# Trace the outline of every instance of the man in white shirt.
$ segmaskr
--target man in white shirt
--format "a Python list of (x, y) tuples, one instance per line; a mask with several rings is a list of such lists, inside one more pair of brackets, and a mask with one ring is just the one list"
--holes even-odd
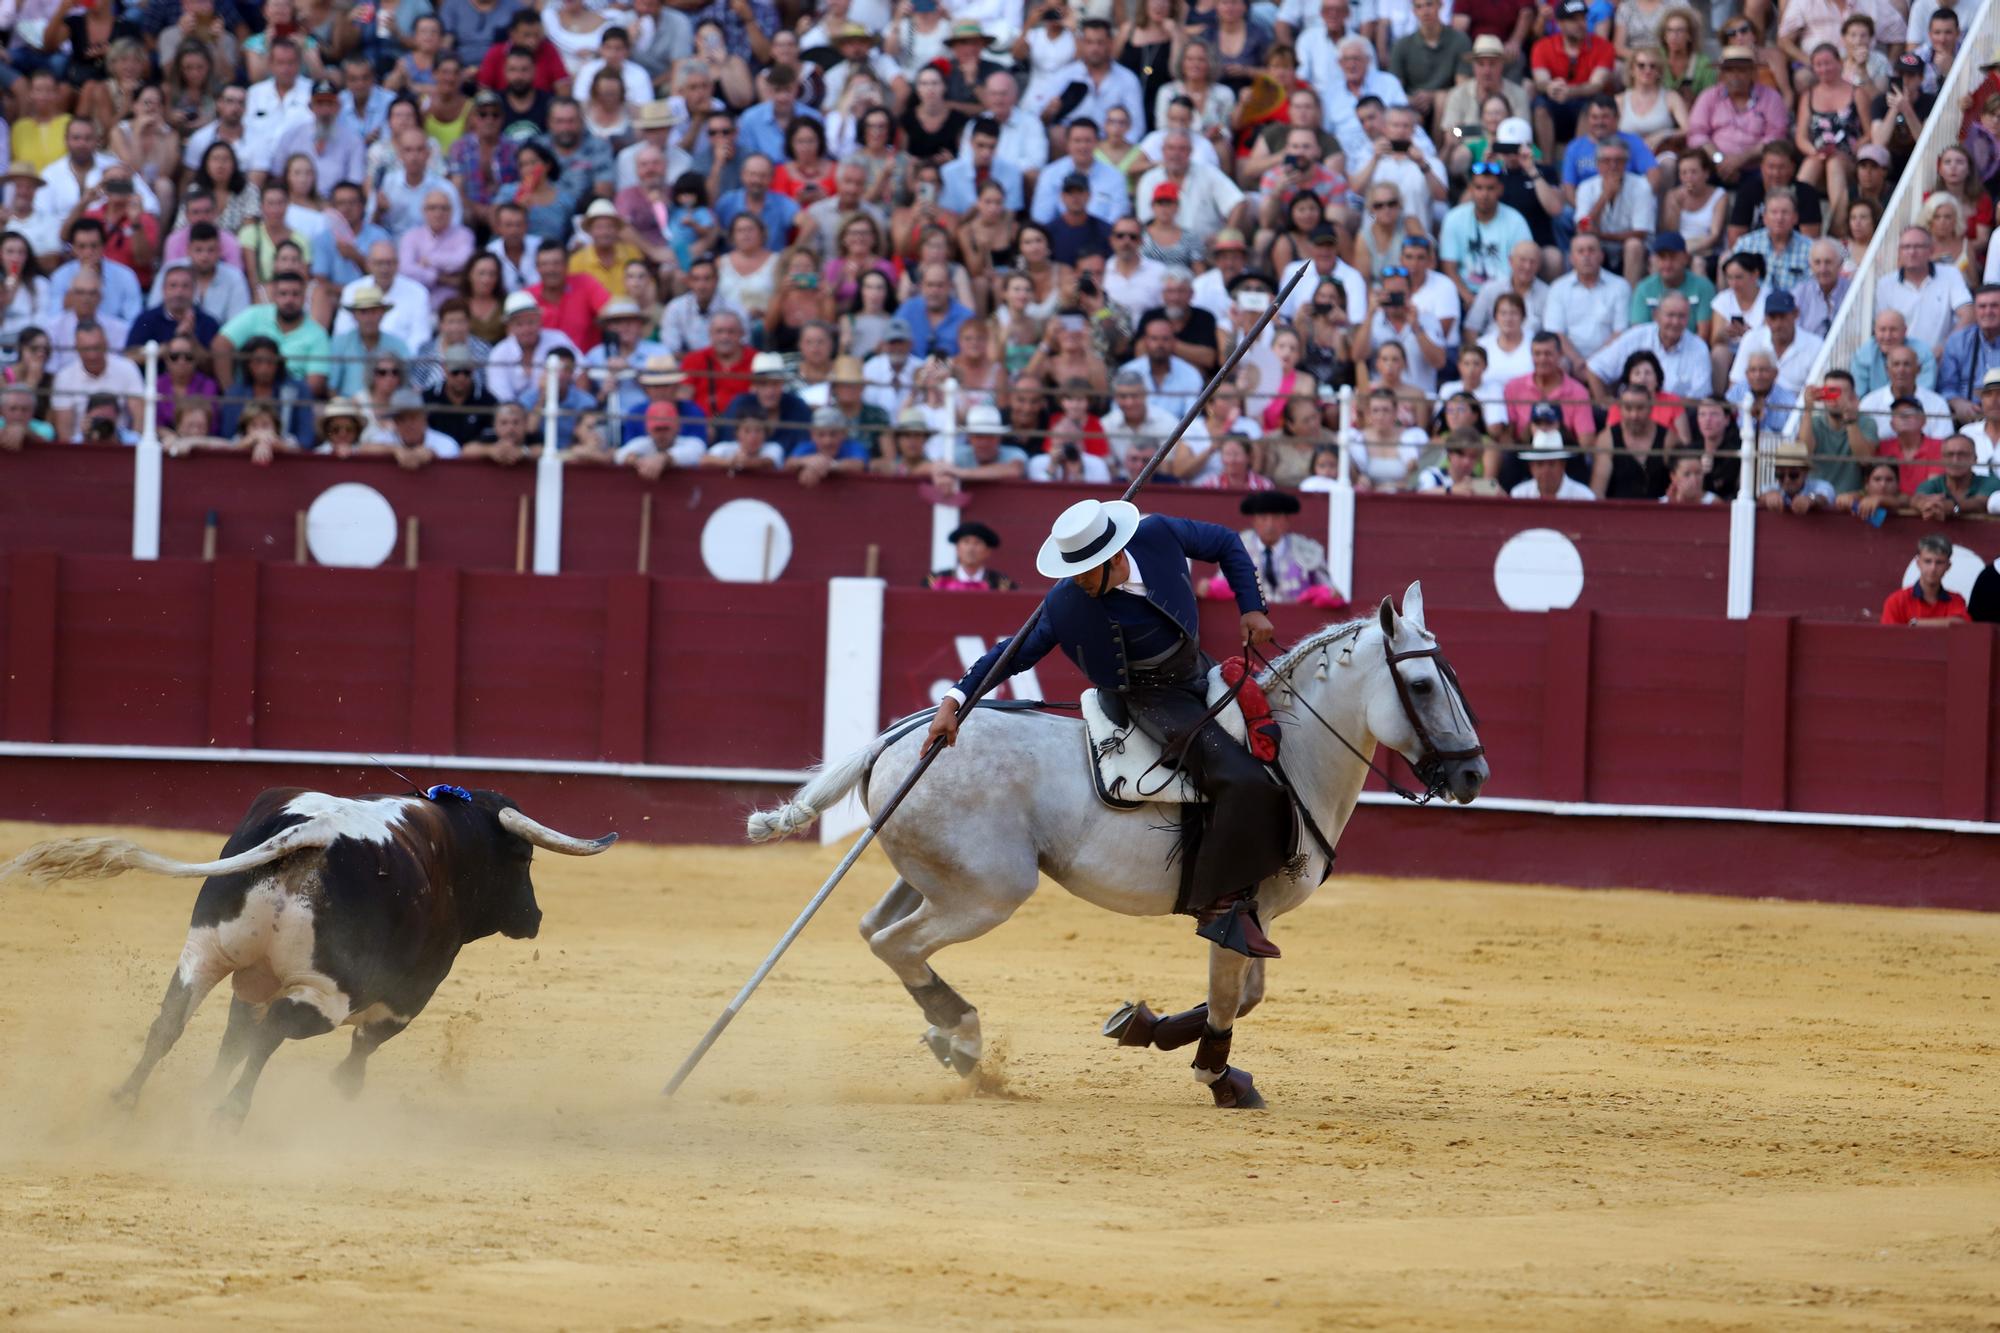
[(1509, 253), (1507, 280), (1485, 282), (1465, 316), (1464, 332), (1467, 337), (1475, 338), (1483, 336), (1492, 328), (1494, 307), (1502, 295), (1511, 292), (1524, 303), (1524, 331), (1531, 337), (1542, 329), (1542, 319), (1550, 287), (1538, 277), (1542, 256), (1539, 246), (1530, 239), (1516, 242)]
[(1685, 295), (1672, 292), (1660, 301), (1654, 321), (1632, 326), (1584, 362), (1588, 386), (1599, 402), (1610, 397), (1610, 386), (1622, 381), (1626, 359), (1636, 351), (1650, 351), (1660, 360), (1665, 374), (1665, 391), (1691, 399), (1710, 397), (1713, 391), (1713, 370), (1708, 347), (1688, 329), (1691, 307)]
[(1172, 186), (1177, 204), (1176, 223), (1193, 238), (1205, 242), (1225, 227), (1244, 229), (1249, 209), (1244, 193), (1221, 169), (1193, 161), (1193, 136), (1184, 129), (1169, 130), (1162, 143), (1162, 162), (1141, 176), (1137, 191), (1137, 216), (1142, 223), (1151, 221), (1155, 200), (1162, 186)]
[(420, 467), (438, 459), (454, 459), (459, 456), (461, 446), (455, 438), (428, 427), (428, 408), (423, 395), (414, 389), (405, 388), (394, 391), (388, 403), (392, 433), (389, 445), (400, 464), (408, 468)]
[(432, 336), (434, 324), (430, 294), (422, 284), (400, 272), (400, 259), (396, 246), (386, 241), (376, 241), (368, 249), (368, 273), (344, 286), (341, 299), (342, 308), (334, 323), (333, 333), (335, 337), (355, 329), (356, 323), (346, 308), (362, 287), (373, 286), (383, 294), (390, 309), (383, 321), (381, 331), (400, 340), (411, 349), (420, 348)]
[(1904, 315), (1909, 339), (1929, 347), (1935, 356), (1940, 355), (1944, 339), (1954, 329), (1972, 321), (1972, 294), (1955, 266), (1933, 264), (1934, 244), (1926, 227), (1906, 227), (1898, 238), (1898, 269), (1879, 278), (1876, 290), (1876, 310), (1893, 309)]
[(1511, 489), (1511, 498), (1575, 501), (1594, 501), (1597, 497), (1590, 487), (1568, 476), (1565, 470), (1568, 458), (1560, 431), (1536, 431), (1530, 449), (1522, 452), (1520, 456), (1532, 475)]
[(225, 143), (236, 153), (240, 167), (248, 174), (253, 166), (244, 159), (250, 146), (248, 127), (245, 123), (247, 107), (247, 94), (243, 87), (231, 84), (215, 95), (216, 117), (189, 135), (184, 146), (182, 156), (183, 165), (191, 171), (197, 171), (208, 148), (217, 141)]
[[(1001, 70), (988, 73), (978, 91), (985, 114), (1001, 127), (996, 155), (1020, 168), (1026, 177), (1032, 179), (1049, 161), (1049, 133), (1037, 115), (1019, 104), (1019, 85), (1013, 73)], [(961, 139), (959, 154), (961, 160), (970, 154), (973, 119), (968, 122)]]
[(1112, 380), (1113, 409), (1101, 419), (1114, 456), (1122, 455), (1128, 445), (1141, 442), (1149, 451), (1157, 448), (1177, 427), (1178, 419), (1149, 401), (1145, 379), (1135, 373), (1121, 370)]
[(74, 336), (76, 359), (55, 373), (51, 403), (53, 423), (58, 441), (80, 441), (83, 421), (90, 396), (101, 392), (119, 395), (122, 405), (121, 426), (135, 429), (143, 411), (144, 382), (136, 365), (124, 357), (111, 355), (105, 329), (92, 321), (78, 325)]
[(1175, 333), (1172, 321), (1164, 315), (1154, 315), (1138, 332), (1137, 346), (1140, 354), (1120, 367), (1119, 375), (1133, 374), (1146, 386), (1150, 402), (1179, 421), (1196, 400), (1205, 386), (1205, 377), (1190, 363), (1174, 354)]
[(716, 313), (725, 311), (739, 315), (747, 328), (749, 316), (730, 299), (719, 294), (716, 260), (705, 256), (693, 258), (687, 272), (689, 290), (667, 303), (662, 315), (659, 338), (663, 345), (677, 358), (710, 345), (709, 320)]
[[(71, 119), (65, 133), (65, 155), (49, 165), (41, 174), (43, 185), (36, 193), (34, 204), (37, 218), (52, 222), (59, 235), (63, 223), (86, 196), (99, 190), (107, 169), (123, 165), (111, 154), (98, 151), (98, 135), (95, 123), (84, 116)], [(157, 216), (160, 206), (157, 197), (142, 178), (132, 175), (133, 190), (142, 201), (147, 211)]]
[(1136, 320), (1139, 315), (1162, 304), (1166, 271), (1165, 266), (1141, 253), (1143, 235), (1138, 219), (1128, 217), (1115, 223), (1111, 230), (1113, 254), (1105, 266), (1103, 286), (1106, 299), (1126, 312), (1128, 320)]
[(1320, 281), (1336, 281), (1344, 290), (1346, 311), (1351, 324), (1364, 318), (1368, 309), (1368, 285), (1366, 279), (1338, 255), (1340, 232), (1331, 222), (1322, 222), (1311, 235), (1311, 257), (1293, 262), (1280, 277), (1279, 290), (1283, 291), (1300, 268), (1310, 265), (1312, 269), (1299, 283), (1281, 310), (1281, 316), (1288, 320), (1296, 320), (1301, 310), (1309, 305)]
[(1949, 434), (1952, 428), (1952, 414), (1947, 400), (1941, 395), (1920, 385), (1917, 380), (1920, 362), (1915, 347), (1907, 343), (1889, 348), (1884, 354), (1887, 382), (1861, 398), (1858, 410), (1874, 419), (1878, 440), (1885, 440), (1895, 433), (1892, 417), (1894, 402), (1904, 398), (1914, 399), (1921, 405), (1925, 415), (1924, 434), (1939, 437)]
[(1242, 231), (1231, 228), (1216, 233), (1209, 243), (1209, 268), (1194, 279), (1192, 300), (1193, 304), (1213, 315), (1219, 325), (1226, 323), (1235, 300), (1228, 289), (1231, 282), (1247, 268), (1247, 241)]
[(649, 147), (661, 153), (664, 164), (665, 180), (670, 184), (692, 168), (692, 157), (674, 141), (675, 123), (671, 107), (667, 101), (650, 101), (638, 105), (632, 114), (632, 126), (637, 139), (616, 155), (614, 181), (616, 190), (623, 191), (642, 183), (638, 165), (640, 154)]
[[(246, 146), (239, 149), (240, 164), (246, 172), (270, 172), (282, 169), (282, 164), (269, 161), (277, 138), (293, 124), (310, 119), (310, 85), (300, 79), (301, 57), (297, 43), (288, 37), (271, 41), (268, 52), (270, 77), (247, 88), (245, 103)], [(323, 182), (322, 189), (330, 189), (332, 182)]]
[(1626, 273), (1645, 274), (1646, 244), (1657, 228), (1657, 203), (1647, 177), (1626, 170), (1630, 152), (1623, 139), (1613, 136), (1600, 141), (1596, 148), (1597, 173), (1578, 186), (1574, 211), (1580, 231), (1586, 229), (1596, 234), (1607, 248), (1607, 256)]
[(1333, 78), (1314, 77), (1310, 80), (1321, 96), (1325, 128), (1339, 139), (1350, 163), (1362, 159), (1370, 145), (1356, 112), (1357, 103), (1370, 95), (1380, 100), (1385, 110), (1408, 105), (1407, 95), (1396, 77), (1374, 66), (1374, 48), (1364, 37), (1349, 35), (1339, 43), (1338, 65)]
[(1571, 270), (1550, 285), (1543, 310), (1542, 328), (1561, 337), (1564, 356), (1570, 365), (1579, 366), (1630, 326), (1631, 286), (1623, 277), (1603, 271), (1603, 243), (1591, 232), (1577, 233), (1570, 245)]
[(863, 364), (864, 401), (879, 408), (893, 420), (900, 420), (903, 407), (909, 402), (922, 362), (912, 356), (913, 334), (908, 322), (900, 318), (892, 318), (887, 325), (880, 350)]
[(1368, 144), (1363, 157), (1349, 159), (1349, 189), (1365, 197), (1371, 185), (1391, 185), (1398, 191), (1405, 214), (1418, 219), (1428, 231), (1437, 222), (1450, 195), (1445, 167), (1419, 138), (1420, 128), (1415, 111), (1406, 106), (1388, 108), (1384, 114), (1385, 138)]
[(512, 202), (496, 205), (493, 210), (494, 237), (485, 245), (486, 252), (495, 255), (500, 262), (505, 290), (511, 293), (533, 285), (538, 279), (535, 260), (542, 243), (541, 238), (528, 232), (526, 211), (521, 205)]
[(1824, 341), (1819, 337), (1799, 330), (1796, 300), (1789, 291), (1769, 292), (1764, 302), (1764, 322), (1744, 337), (1729, 371), (1729, 380), (1733, 383), (1743, 380), (1750, 357), (1760, 353), (1770, 357), (1777, 369), (1777, 384), (1795, 395), (1803, 395), (1808, 370)]
[(562, 332), (544, 329), (541, 308), (534, 296), (524, 290), (509, 296), (503, 308), (508, 336), (494, 347), (484, 371), (489, 393), (499, 402), (515, 402), (537, 384), (545, 358), (557, 348), (565, 348), (574, 356), (579, 355), (574, 343)]
[(1402, 264), (1409, 270), (1411, 302), (1420, 313), (1430, 316), (1448, 342), (1459, 342), (1463, 307), (1456, 285), (1436, 270), (1434, 245), (1428, 235), (1405, 236), (1401, 249)]
[(630, 106), (640, 107), (653, 101), (653, 82), (647, 71), (629, 59), (630, 37), (625, 28), (615, 25), (605, 28), (599, 38), (599, 56), (587, 62), (577, 69), (572, 86), (573, 96), (588, 104), (597, 74), (608, 71), (620, 78), (625, 94), (625, 100)]
[[(1087, 119), (1101, 126), (1111, 105), (1125, 107), (1134, 126), (1148, 124), (1148, 111), (1139, 77), (1131, 70), (1112, 61), (1112, 31), (1110, 23), (1100, 18), (1085, 18), (1077, 27), (1078, 59), (1051, 75), (1048, 84), (1052, 94), (1045, 106), (1035, 109), (1045, 124)], [(1072, 89), (1080, 85), (1084, 94), (1072, 104)]]

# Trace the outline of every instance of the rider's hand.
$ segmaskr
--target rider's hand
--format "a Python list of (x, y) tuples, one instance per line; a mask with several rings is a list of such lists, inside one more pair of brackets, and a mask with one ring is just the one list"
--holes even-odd
[(1244, 642), (1249, 645), (1262, 645), (1270, 643), (1274, 639), (1275, 633), (1274, 627), (1268, 616), (1262, 611), (1252, 611), (1244, 614), (1241, 618)]
[(926, 739), (926, 750), (941, 738), (947, 746), (955, 745), (959, 727), (958, 704), (955, 699), (947, 698), (940, 702)]

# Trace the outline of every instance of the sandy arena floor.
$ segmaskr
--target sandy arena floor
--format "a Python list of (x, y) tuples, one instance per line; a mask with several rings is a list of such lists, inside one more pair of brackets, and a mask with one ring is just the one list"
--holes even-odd
[[(1117, 1051), (1096, 1030), (1121, 996), (1175, 1009), (1199, 999), (1205, 965), (1185, 922), (1128, 922), (1046, 891), (1003, 931), (939, 959), (1002, 1045), (997, 1097), (969, 1098), (915, 1045), (919, 1013), (854, 935), (852, 921), (887, 881), (880, 860), (865, 862), (674, 1104), (657, 1088), (834, 860), (814, 846), (735, 850), (623, 848), (592, 862), (538, 857), (542, 938), (474, 944), (421, 1021), (377, 1055), (362, 1099), (344, 1103), (327, 1084), (346, 1034), (281, 1049), (240, 1138), (213, 1135), (205, 1080), (226, 1007), (218, 990), (129, 1117), (106, 1099), (134, 1057), (179, 947), (196, 884), (137, 875), (100, 885), (0, 889), (0, 1324), (8, 1327), (721, 1328), (1825, 1328), (2000, 1328), (2000, 918), (1422, 882), (1339, 881), (1282, 926), (1268, 1004), (1239, 1027), (1236, 1053), (1272, 1102), (1268, 1113), (1217, 1113), (1187, 1074), (1187, 1053)], [(135, 834), (191, 860), (214, 854), (217, 836)], [(50, 830), (0, 824), (0, 860)]]

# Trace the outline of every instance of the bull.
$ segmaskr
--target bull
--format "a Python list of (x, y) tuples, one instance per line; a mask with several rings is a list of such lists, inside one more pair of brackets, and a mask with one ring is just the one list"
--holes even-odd
[(360, 1092), (369, 1055), (413, 1021), (443, 982), (462, 946), (495, 933), (513, 939), (535, 939), (542, 919), (529, 874), (535, 848), (577, 857), (599, 854), (617, 840), (616, 832), (590, 841), (555, 832), (527, 816), (508, 797), (492, 791), (436, 787), (427, 795), (342, 798), (296, 788), (269, 789), (257, 797), (216, 861), (177, 862), (120, 838), (83, 838), (40, 843), (0, 868), (0, 881), (19, 873), (45, 881), (111, 877), (135, 868), (175, 877), (205, 877), (178, 962), (135, 1068), (113, 1096), (125, 1106), (135, 1105), (148, 1075), (175, 1043), (207, 993), (226, 976), (233, 980), (233, 999), (213, 1078), (219, 1086), (241, 1064), (243, 1073), (215, 1114), (220, 1123), (241, 1125), (264, 1066), (282, 1042), (354, 1027), (349, 1054), (334, 1072), (335, 1085), (350, 1098)]

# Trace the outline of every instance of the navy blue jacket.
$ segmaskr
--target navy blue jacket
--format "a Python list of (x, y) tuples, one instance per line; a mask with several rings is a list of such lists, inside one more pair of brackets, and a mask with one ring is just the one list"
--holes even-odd
[[(1125, 551), (1145, 583), (1146, 599), (1172, 619), (1191, 640), (1198, 637), (1197, 600), (1186, 561), (1191, 558), (1219, 564), (1243, 613), (1267, 609), (1254, 565), (1236, 532), (1216, 524), (1165, 515), (1143, 517)], [(1066, 578), (1045, 596), (1040, 617), (1009, 665), (1008, 676), (1033, 667), (1054, 648), (1060, 648), (1097, 688), (1115, 690), (1126, 687), (1128, 670), (1123, 634), (1103, 605)], [(973, 665), (955, 687), (968, 698), (1010, 642), (1003, 639)]]

